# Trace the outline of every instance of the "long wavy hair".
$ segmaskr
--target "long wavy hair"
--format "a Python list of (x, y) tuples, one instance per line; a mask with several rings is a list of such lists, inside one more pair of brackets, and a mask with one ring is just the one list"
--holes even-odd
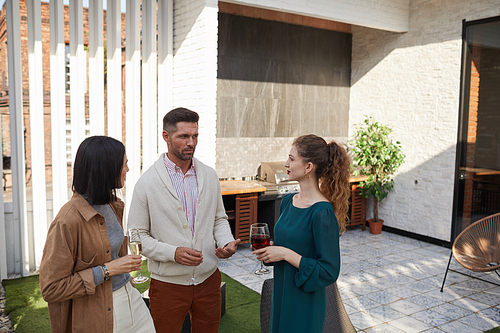
[(349, 206), (350, 188), (349, 184), (350, 168), (350, 161), (348, 156), (346, 150), (334, 141), (328, 143), (322, 138), (312, 134), (297, 137), (292, 143), (297, 149), (299, 154), (305, 163), (312, 162), (315, 166), (315, 175), (319, 182), (320, 192), (331, 202), (339, 225), (340, 234), (345, 231), (345, 225)]

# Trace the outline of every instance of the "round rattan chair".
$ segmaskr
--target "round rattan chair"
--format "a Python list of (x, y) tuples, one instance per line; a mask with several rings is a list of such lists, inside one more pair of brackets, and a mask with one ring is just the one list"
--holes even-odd
[[(500, 267), (500, 213), (498, 213), (479, 220), (466, 227), (457, 237), (454, 242), (452, 248), (452, 255), (462, 266), (471, 271), (476, 272), (484, 272), (495, 271), (500, 276), (498, 270)], [(451, 254), (441, 289), (442, 292), (451, 260)]]
[(464, 229), (455, 240), (452, 249), (455, 259), (464, 267), (474, 272), (486, 272), (496, 270), (500, 268), (500, 212), (477, 221)]

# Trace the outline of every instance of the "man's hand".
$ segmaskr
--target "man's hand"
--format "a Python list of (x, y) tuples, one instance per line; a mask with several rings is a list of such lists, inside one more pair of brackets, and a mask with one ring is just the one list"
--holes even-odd
[(177, 247), (176, 251), (175, 252), (175, 262), (176, 262), (183, 265), (190, 266), (196, 266), (200, 265), (203, 261), (203, 257), (202, 253), (198, 251), (191, 248), (183, 247)]
[(218, 258), (222, 259), (226, 259), (232, 256), (236, 251), (238, 244), (242, 241), (239, 239), (236, 240), (231, 242), (226, 245), (222, 248), (219, 247), (215, 250), (215, 254)]

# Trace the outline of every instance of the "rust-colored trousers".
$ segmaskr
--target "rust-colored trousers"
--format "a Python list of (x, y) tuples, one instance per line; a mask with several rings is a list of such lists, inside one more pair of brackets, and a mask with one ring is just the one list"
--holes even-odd
[(221, 290), (220, 292), (221, 276), (218, 268), (209, 278), (199, 285), (190, 285), (186, 286), (163, 282), (155, 279), (151, 279), (149, 293), (151, 314), (154, 322), (155, 328), (158, 333), (180, 333), (185, 317), (189, 312), (191, 319), (191, 333), (218, 333), (221, 314)]

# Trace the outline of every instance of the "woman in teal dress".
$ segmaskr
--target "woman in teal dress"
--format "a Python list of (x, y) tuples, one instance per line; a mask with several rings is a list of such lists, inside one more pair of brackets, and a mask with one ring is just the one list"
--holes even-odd
[(274, 245), (254, 251), (258, 259), (274, 266), (274, 277), (270, 333), (316, 332), (323, 332), (326, 302), (325, 287), (336, 281), (340, 270), (339, 234), (345, 230), (344, 224), (348, 208), (349, 191), (349, 173), (350, 163), (345, 149), (334, 142), (328, 143), (323, 139), (315, 135), (305, 135), (295, 139), (285, 165), (290, 180), (297, 180), (300, 185), (300, 193), (287, 195), (282, 200), (279, 219), (274, 228)]

